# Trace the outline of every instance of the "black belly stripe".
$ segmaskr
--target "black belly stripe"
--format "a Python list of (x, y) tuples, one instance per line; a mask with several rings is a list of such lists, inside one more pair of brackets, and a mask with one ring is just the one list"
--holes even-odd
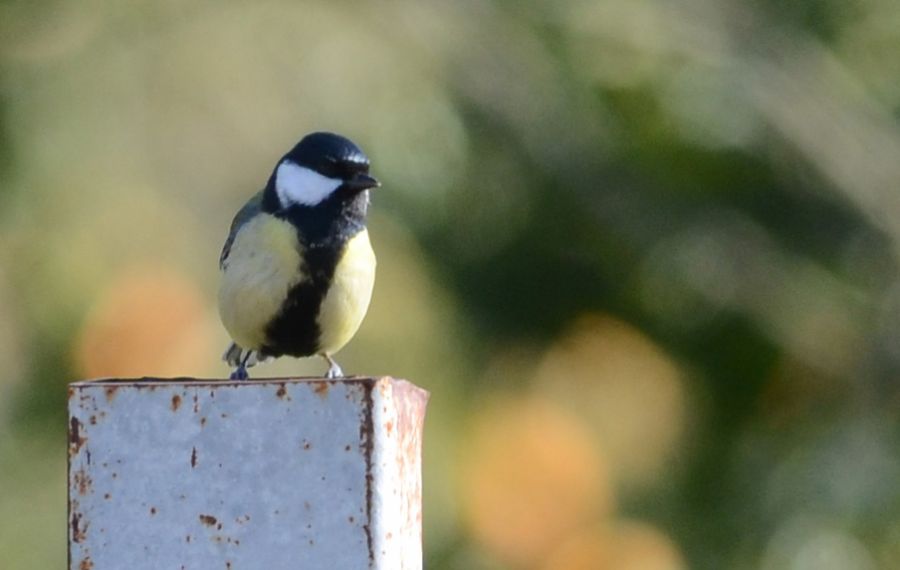
[(332, 212), (326, 210), (333, 205), (326, 203), (315, 210), (302, 208), (289, 210), (284, 217), (298, 228), (298, 239), (303, 248), (304, 265), (303, 271), (307, 278), (290, 289), (279, 313), (266, 328), (267, 341), (261, 351), (264, 355), (305, 357), (317, 354), (321, 332), (317, 320), (321, 306), (333, 279), (336, 268), (350, 239), (365, 227), (360, 218), (346, 211), (347, 205), (339, 204)]
[(263, 348), (263, 354), (275, 356), (288, 355), (299, 357), (308, 356), (316, 354), (321, 331), (317, 323), (317, 319), (322, 302), (326, 295), (345, 244), (341, 243), (336, 247), (318, 247), (307, 250), (305, 271), (308, 278), (290, 289), (285, 302), (276, 318), (268, 326), (266, 332), (267, 343)]

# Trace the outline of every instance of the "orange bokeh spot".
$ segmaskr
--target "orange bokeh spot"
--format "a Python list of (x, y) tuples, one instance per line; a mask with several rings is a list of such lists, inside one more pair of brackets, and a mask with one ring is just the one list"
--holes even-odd
[(143, 267), (127, 273), (114, 280), (92, 308), (76, 340), (74, 352), (78, 370), (86, 378), (106, 377), (165, 376), (178, 376), (204, 373), (216, 359), (211, 346), (212, 335), (208, 314), (199, 291), (189, 280), (170, 269), (155, 267)]
[(605, 467), (585, 427), (563, 410), (548, 402), (534, 399), (493, 405), (480, 412), (473, 423), (474, 428), (463, 457), (462, 496), (465, 514), (474, 536), (499, 558), (509, 563), (520, 565), (539, 559), (566, 535), (590, 520), (605, 516), (612, 510), (613, 499)]
[(651, 484), (666, 474), (667, 461), (675, 454), (686, 427), (687, 400), (681, 371), (676, 363), (657, 345), (639, 330), (625, 322), (603, 315), (588, 315), (578, 320), (568, 333), (546, 353), (537, 369), (536, 382), (541, 393), (575, 411), (583, 418), (596, 434), (617, 482), (627, 488)]
[(677, 545), (666, 535), (657, 529), (644, 523), (630, 522), (613, 525), (602, 524), (582, 531), (564, 540), (550, 555), (544, 564), (540, 566), (540, 570), (684, 570), (687, 566)]

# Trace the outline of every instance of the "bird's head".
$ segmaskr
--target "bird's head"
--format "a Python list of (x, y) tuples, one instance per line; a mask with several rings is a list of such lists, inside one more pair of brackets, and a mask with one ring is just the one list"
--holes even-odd
[(274, 202), (281, 211), (296, 206), (312, 208), (327, 201), (352, 201), (369, 189), (377, 187), (381, 184), (369, 174), (369, 160), (359, 147), (347, 138), (332, 133), (316, 132), (306, 136), (279, 161), (270, 179), (268, 189), (270, 203)]

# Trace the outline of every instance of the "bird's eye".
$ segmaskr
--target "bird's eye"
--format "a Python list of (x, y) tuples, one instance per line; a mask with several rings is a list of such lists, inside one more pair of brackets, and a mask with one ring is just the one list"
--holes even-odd
[(335, 158), (328, 157), (321, 163), (317, 170), (323, 175), (330, 178), (342, 178), (342, 166)]
[(369, 169), (369, 164), (361, 162), (350, 163), (350, 168), (347, 174), (351, 178), (358, 174), (364, 174), (368, 173)]

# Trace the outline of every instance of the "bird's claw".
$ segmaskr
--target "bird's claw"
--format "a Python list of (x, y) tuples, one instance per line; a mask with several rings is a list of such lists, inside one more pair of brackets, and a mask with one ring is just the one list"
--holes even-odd
[(322, 354), (323, 358), (328, 362), (329, 368), (325, 375), (325, 378), (330, 379), (343, 378), (345, 376), (341, 368), (336, 361), (326, 354)]
[(231, 373), (230, 378), (232, 380), (245, 380), (249, 379), (249, 375), (245, 366), (240, 365)]

